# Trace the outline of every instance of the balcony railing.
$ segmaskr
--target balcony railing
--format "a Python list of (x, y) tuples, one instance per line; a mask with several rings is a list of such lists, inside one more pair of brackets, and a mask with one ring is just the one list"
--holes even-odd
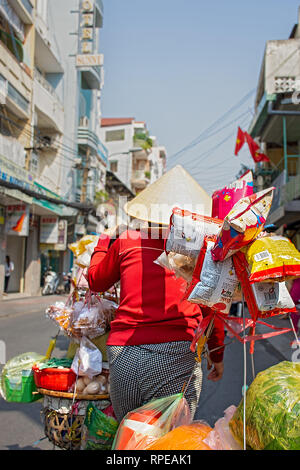
[(21, 0), (21, 2), (24, 7), (30, 15), (31, 16), (32, 16), (33, 10), (33, 5), (32, 5), (30, 0)]
[(19, 62), (23, 62), (24, 55), (23, 46), (21, 42), (14, 36), (13, 35), (8, 33), (1, 29), (0, 30), (0, 41), (5, 44), (5, 45), (14, 56)]
[(60, 101), (60, 99), (55, 90), (52, 86), (40, 72), (35, 68), (34, 71), (34, 78), (39, 82), (41, 86), (51, 94), (53, 98), (55, 98), (59, 103)]

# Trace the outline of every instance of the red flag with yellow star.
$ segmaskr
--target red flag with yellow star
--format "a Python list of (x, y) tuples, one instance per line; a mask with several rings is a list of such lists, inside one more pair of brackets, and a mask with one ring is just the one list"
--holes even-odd
[(260, 148), (259, 146), (250, 135), (246, 132), (245, 133), (245, 137), (248, 144), (251, 155), (253, 159), (256, 163), (265, 161), (268, 162), (270, 161), (268, 157), (264, 154), (260, 152)]
[(237, 155), (238, 155), (238, 153), (242, 147), (245, 141), (245, 134), (240, 127), (238, 127), (238, 131), (236, 141), (235, 151), (234, 154)]

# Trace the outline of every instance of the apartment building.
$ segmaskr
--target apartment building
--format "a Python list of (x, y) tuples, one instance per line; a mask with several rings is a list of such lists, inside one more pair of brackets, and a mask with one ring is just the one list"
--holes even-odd
[(135, 195), (144, 189), (151, 183), (160, 177), (165, 170), (166, 160), (166, 152), (164, 147), (159, 147), (156, 141), (156, 137), (150, 136), (146, 123), (142, 121), (138, 121), (131, 117), (127, 118), (101, 118), (101, 139), (105, 144), (108, 149), (109, 154), (108, 156), (110, 169)]
[(298, 22), (294, 26), (288, 39), (284, 39), (267, 41), (260, 72), (255, 101), (255, 115), (249, 129), (251, 136), (261, 143), (263, 149), (270, 159), (270, 163), (257, 163), (255, 174), (256, 178), (256, 185), (258, 189), (272, 185), (276, 187), (274, 198), (269, 217), (268, 222), (273, 223), (287, 232), (300, 249), (300, 113), (300, 8)]
[[(9, 292), (25, 292), (32, 295), (39, 293), (43, 270), (46, 265), (51, 265), (57, 272), (70, 269), (72, 261), (66, 245), (87, 230), (92, 231), (96, 229), (97, 219), (91, 214), (88, 219), (76, 210), (62, 205), (60, 201), (93, 201), (97, 192), (105, 189), (105, 179), (108, 162), (106, 148), (99, 139), (101, 90), (103, 83), (103, 56), (99, 52), (99, 32), (103, 22), (103, 5), (101, 0), (63, 0), (0, 0), (0, 241), (1, 245), (0, 264), (0, 296), (3, 288), (4, 262), (7, 253), (15, 263), (15, 269), (9, 284)], [(34, 191), (37, 197), (31, 197), (23, 192), (24, 188)], [(9, 189), (7, 182), (15, 183), (20, 189)], [(51, 197), (54, 202), (49, 202), (39, 197), (41, 195)]]

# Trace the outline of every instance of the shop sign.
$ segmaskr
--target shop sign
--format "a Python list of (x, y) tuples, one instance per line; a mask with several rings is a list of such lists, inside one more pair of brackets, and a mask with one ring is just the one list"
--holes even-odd
[(6, 207), (6, 220), (5, 231), (7, 235), (22, 236), (29, 236), (29, 206), (22, 204), (17, 205), (10, 205)]
[(58, 223), (58, 241), (55, 245), (54, 250), (61, 251), (65, 251), (67, 247), (67, 220), (63, 219), (60, 219)]
[(40, 229), (40, 243), (43, 244), (54, 244), (58, 243), (58, 217), (48, 216), (42, 216), (41, 218)]
[(81, 0), (80, 4), (79, 27), (79, 39), (78, 54), (92, 54), (94, 49), (95, 33), (95, 6), (93, 0)]
[(85, 67), (102, 66), (104, 62), (104, 55), (102, 54), (81, 54), (76, 56), (76, 66), (79, 67)]

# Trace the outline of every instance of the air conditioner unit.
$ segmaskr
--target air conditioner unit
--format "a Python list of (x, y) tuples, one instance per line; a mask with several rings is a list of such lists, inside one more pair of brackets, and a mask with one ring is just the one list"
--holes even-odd
[(51, 147), (53, 144), (54, 138), (51, 136), (46, 135), (42, 135), (40, 139), (40, 144), (41, 142), (42, 147), (47, 148)]
[(84, 127), (88, 127), (89, 123), (89, 120), (87, 116), (84, 116), (80, 118), (80, 126)]

